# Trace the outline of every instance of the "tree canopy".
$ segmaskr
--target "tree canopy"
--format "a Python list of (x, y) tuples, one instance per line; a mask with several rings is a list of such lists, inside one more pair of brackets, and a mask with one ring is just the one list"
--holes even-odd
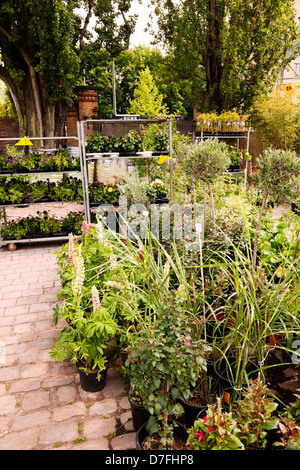
[[(167, 107), (170, 113), (184, 115), (188, 118), (192, 118), (193, 114), (191, 81), (183, 79), (179, 81), (174, 76), (168, 65), (169, 61), (169, 57), (163, 53), (159, 48), (141, 45), (123, 51), (114, 59), (115, 71), (117, 114), (125, 114), (127, 113), (136, 88), (140, 73), (147, 68), (149, 69), (160, 94), (163, 94), (163, 102)], [(99, 90), (99, 100), (98, 113), (101, 118), (107, 118), (113, 114), (112, 91), (112, 60), (110, 55), (103, 49), (96, 50), (93, 46), (88, 44), (85, 55), (81, 63), (82, 73), (85, 77), (85, 81), (88, 85), (97, 86)]]
[[(73, 90), (80, 72), (80, 64), (88, 42), (93, 43), (96, 48), (105, 48), (113, 58), (129, 46), (129, 39), (134, 27), (136, 18), (127, 16), (132, 0), (2, 0), (0, 7), (0, 50), (2, 58), (0, 66), (0, 78), (4, 81), (12, 96), (18, 117), (21, 131), (24, 135), (39, 136), (62, 135), (62, 128), (68, 107), (73, 97)], [(90, 34), (88, 27), (93, 14), (95, 19), (94, 35)], [(79, 15), (80, 11), (84, 13), (83, 18)]]
[(222, 0), (149, 0), (157, 19), (158, 28), (153, 33), (155, 41), (166, 46), (173, 57), (171, 66), (178, 77), (191, 78), (194, 84), (195, 104), (200, 111), (219, 111), (243, 107), (246, 111), (261, 92), (272, 88), (279, 72), (299, 53), (299, 28), (295, 20), (295, 0), (234, 0), (230, 1)]

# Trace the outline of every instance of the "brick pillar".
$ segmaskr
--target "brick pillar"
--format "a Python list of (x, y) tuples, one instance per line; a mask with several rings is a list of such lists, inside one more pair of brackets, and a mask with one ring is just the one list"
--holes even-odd
[[(70, 108), (66, 116), (66, 131), (68, 136), (77, 136), (77, 124), (76, 124), (79, 119), (78, 108), (79, 107), (75, 106), (71, 108)], [(68, 140), (67, 143), (68, 146), (78, 146), (78, 141), (76, 140)]]
[[(77, 87), (75, 91), (76, 91), (78, 98), (78, 110), (79, 120), (91, 119), (93, 116), (97, 115), (98, 99), (98, 87), (87, 87), (89, 86), (83, 87)], [(93, 126), (89, 125), (86, 129), (86, 137), (88, 138), (93, 132)]]

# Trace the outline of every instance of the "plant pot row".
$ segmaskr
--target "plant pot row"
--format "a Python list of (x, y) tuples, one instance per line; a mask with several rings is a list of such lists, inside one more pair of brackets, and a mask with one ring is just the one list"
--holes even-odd
[(21, 168), (18, 170), (14, 170), (1, 168), (0, 175), (9, 175), (11, 174), (16, 175), (19, 173), (26, 173), (31, 174), (42, 173), (57, 172), (62, 173), (60, 172), (65, 172), (80, 171), (80, 167), (76, 166), (72, 167), (60, 169), (55, 168), (51, 169), (47, 169), (37, 168), (31, 169)]

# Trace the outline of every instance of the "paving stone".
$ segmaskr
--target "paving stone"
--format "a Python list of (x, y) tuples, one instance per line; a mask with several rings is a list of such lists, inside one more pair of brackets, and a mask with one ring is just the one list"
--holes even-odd
[(49, 392), (45, 391), (35, 391), (37, 392), (32, 392), (26, 395), (25, 396), (22, 400), (21, 404), (22, 410), (27, 411), (33, 410), (45, 407), (49, 407), (50, 403), (50, 396)]
[(47, 410), (43, 410), (41, 411), (33, 412), (22, 415), (17, 415), (12, 422), (11, 429), (14, 431), (18, 431), (30, 428), (39, 427), (46, 425), (50, 422), (51, 418), (51, 412)]
[[(19, 367), (17, 366), (12, 366), (10, 367), (2, 367), (1, 369), (1, 373), (0, 378), (1, 376), (1, 381), (5, 381), (7, 382), (18, 378), (19, 376)], [(6, 354), (8, 350), (8, 347), (6, 347)]]
[(0, 415), (7, 415), (16, 411), (16, 401), (15, 397), (11, 396), (1, 396), (0, 399)]
[(131, 410), (121, 414), (120, 419), (122, 426), (123, 424), (123, 429), (126, 431), (134, 431), (133, 423), (132, 418), (132, 414)]
[(44, 445), (54, 444), (60, 442), (62, 443), (74, 441), (74, 440), (79, 437), (78, 428), (78, 423), (73, 420), (68, 421), (64, 421), (59, 423), (52, 424), (46, 427), (41, 430), (40, 435), (39, 444), (43, 446)]
[(96, 439), (108, 436), (116, 431), (116, 422), (115, 418), (109, 418), (103, 419), (105, 418), (94, 417), (96, 418), (88, 418), (84, 420), (83, 427), (83, 434), (87, 439), (91, 438)]
[(59, 421), (68, 420), (76, 416), (79, 417), (84, 418), (88, 411), (86, 406), (83, 402), (79, 402), (75, 403), (66, 405), (60, 405), (56, 407), (53, 411), (53, 413), (52, 417), (53, 421)]
[(11, 393), (15, 393), (26, 392), (38, 389), (41, 387), (41, 378), (34, 378), (32, 379), (21, 379), (13, 382), (10, 387), (10, 391)]
[(105, 397), (112, 397), (110, 396), (116, 397), (122, 395), (122, 394), (125, 390), (125, 385), (123, 379), (119, 376), (113, 377), (109, 377), (108, 375), (107, 383), (105, 387), (102, 392)]
[(38, 428), (31, 428), (33, 429), (28, 429), (24, 431), (17, 432), (13, 432), (6, 435), (0, 439), (0, 450), (32, 450), (37, 447), (38, 433)]
[(26, 364), (21, 368), (20, 369), (20, 378), (38, 377), (42, 377), (49, 372), (49, 365), (47, 364)]
[(114, 398), (108, 398), (101, 401), (95, 402), (91, 408), (90, 409), (90, 415), (106, 416), (116, 412), (116, 411), (118, 407), (117, 402)]
[(129, 433), (123, 434), (112, 439), (110, 442), (112, 449), (116, 451), (119, 450), (136, 450), (136, 433), (131, 433), (133, 432)]
[(120, 399), (119, 403), (120, 407), (127, 410), (128, 409), (130, 409), (130, 405), (127, 394), (125, 397), (124, 395), (124, 397)]
[(56, 393), (57, 395), (57, 399), (59, 403), (64, 402), (69, 402), (75, 400), (76, 394), (76, 389), (73, 387), (75, 386), (62, 386), (58, 388)]
[(72, 446), (68, 447), (68, 450), (100, 450), (104, 451), (109, 450), (109, 443), (107, 439), (103, 438), (99, 438), (94, 440), (90, 439), (84, 441), (80, 443), (77, 443)]

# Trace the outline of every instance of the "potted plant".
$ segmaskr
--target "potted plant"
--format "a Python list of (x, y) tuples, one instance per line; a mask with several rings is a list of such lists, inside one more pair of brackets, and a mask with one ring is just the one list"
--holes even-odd
[(147, 186), (147, 195), (149, 198), (151, 202), (155, 202), (157, 204), (161, 204), (170, 202), (168, 198), (166, 198), (167, 194), (167, 187), (161, 180), (157, 179), (153, 181)]
[(228, 168), (228, 171), (231, 172), (236, 172), (240, 170), (241, 166), (241, 153), (237, 150), (233, 148), (230, 148), (230, 164)]
[(236, 403), (234, 407), (234, 412), (237, 417), (237, 422), (240, 429), (239, 437), (247, 450), (261, 450), (266, 448), (268, 441), (268, 434), (270, 431), (278, 429), (279, 419), (274, 413), (278, 405), (271, 396), (268, 395), (267, 386), (263, 383), (259, 374), (257, 380), (250, 380), (248, 389), (243, 394), (243, 398)]
[(191, 450), (245, 450), (244, 444), (242, 442), (239, 437), (240, 430), (237, 421), (232, 412), (222, 412), (220, 398), (217, 398), (217, 405), (208, 405), (206, 415), (202, 418), (198, 418), (190, 429), (188, 429), (189, 435), (187, 442), (188, 445)]
[(205, 363), (204, 354), (209, 347), (203, 342), (195, 343), (188, 342), (187, 338), (191, 332), (188, 317), (173, 293), (162, 299), (161, 306), (155, 313), (155, 321), (151, 326), (143, 328), (133, 340), (125, 365), (128, 369), (131, 389), (140, 392), (143, 399), (143, 404), (152, 416), (147, 425), (137, 433), (138, 446), (144, 446), (140, 441), (146, 428), (149, 434), (148, 441), (153, 442), (154, 447), (171, 449), (174, 444), (174, 432), (180, 427), (169, 420), (171, 416), (178, 418), (183, 412), (183, 407), (177, 400), (181, 398), (188, 399), (192, 388), (196, 385), (199, 374), (205, 369)]
[(77, 365), (80, 377), (81, 386), (86, 391), (94, 392), (103, 389), (106, 384), (106, 376), (108, 364), (107, 351), (109, 341), (117, 331), (117, 325), (108, 310), (101, 306), (97, 289), (94, 287), (91, 292), (93, 305), (92, 311), (83, 311), (80, 305), (80, 296), (83, 283), (84, 271), (83, 263), (78, 254), (75, 276), (72, 285), (75, 306), (73, 314), (72, 324), (62, 329), (58, 341), (53, 345), (50, 354), (53, 359), (61, 362), (67, 359)]
[[(204, 183), (203, 192), (204, 202), (206, 199), (206, 191), (205, 186), (206, 184), (210, 195), (210, 203), (211, 217), (213, 225), (213, 229), (215, 232), (215, 224), (216, 220), (215, 209), (214, 194), (213, 187), (218, 177), (224, 174), (230, 163), (229, 151), (227, 145), (223, 142), (217, 139), (208, 139), (200, 144), (183, 144), (179, 146), (176, 153), (176, 157), (183, 171), (192, 182), (196, 182), (197, 179), (202, 181)], [(206, 204), (204, 204), (204, 220), (206, 220)]]
[(107, 141), (106, 137), (103, 133), (99, 131), (100, 132), (95, 132), (87, 139), (86, 146), (86, 152), (89, 153), (99, 153), (104, 152), (105, 147), (107, 144), (106, 140)]
[(217, 397), (223, 398), (224, 391), (222, 387), (212, 376), (205, 374), (201, 374), (197, 382), (197, 386), (191, 390), (191, 395), (187, 401), (181, 399), (180, 401), (183, 406), (184, 410), (184, 417), (186, 426), (188, 427), (192, 426), (197, 417), (201, 411), (207, 409), (208, 404), (217, 405)]
[(253, 246), (253, 264), (255, 267), (257, 262), (258, 242), (258, 238), (262, 219), (266, 206), (268, 198), (271, 197), (275, 204), (290, 203), (299, 196), (300, 174), (300, 162), (297, 153), (293, 151), (269, 148), (264, 151), (257, 159), (257, 164), (259, 171), (252, 176), (253, 181), (262, 195), (262, 203), (256, 225)]

